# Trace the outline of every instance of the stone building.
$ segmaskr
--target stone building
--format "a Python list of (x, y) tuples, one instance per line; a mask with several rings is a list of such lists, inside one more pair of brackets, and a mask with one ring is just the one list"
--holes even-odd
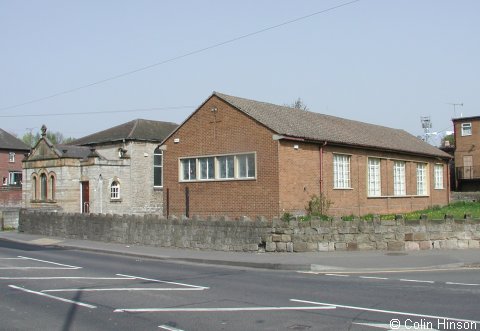
[(30, 152), (30, 147), (9, 133), (1, 129), (0, 130), (0, 177), (1, 181), (0, 186), (0, 207), (20, 207), (22, 202), (22, 161), (26, 153)]
[(24, 174), (24, 187), (23, 191), (25, 207), (47, 209), (67, 212), (127, 214), (146, 213), (162, 213), (163, 193), (163, 156), (158, 144), (178, 125), (165, 122), (138, 119), (79, 139), (68, 145), (53, 145), (46, 136), (46, 128), (42, 127), (42, 136), (30, 154), (23, 162)]
[(475, 116), (471, 117), (465, 117), (453, 119), (455, 144), (455, 190), (458, 191), (480, 191), (480, 147), (480, 120), (480, 116)]
[(285, 213), (304, 214), (305, 208), (313, 195), (324, 196), (332, 203), (328, 213), (332, 215), (362, 215), (372, 213), (399, 213), (422, 209), (434, 205), (444, 205), (449, 203), (448, 162), (451, 156), (409, 134), (405, 131), (267, 103), (217, 93), (213, 94), (161, 143), (165, 161), (164, 190), (164, 214), (206, 216), (211, 215), (276, 217)]

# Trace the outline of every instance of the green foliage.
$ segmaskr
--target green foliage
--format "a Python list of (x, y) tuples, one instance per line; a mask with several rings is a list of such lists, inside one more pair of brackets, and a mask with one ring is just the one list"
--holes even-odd
[[(71, 137), (64, 137), (62, 133), (58, 132), (52, 132), (48, 131), (45, 136), (54, 144), (67, 144), (75, 140), (75, 138)], [(30, 132), (28, 132), (23, 135), (21, 139), (24, 143), (31, 147), (34, 147), (41, 137), (40, 133), (37, 132), (35, 135)]]
[(306, 205), (307, 214), (311, 216), (318, 217), (327, 216), (329, 208), (333, 203), (322, 193), (321, 192), (320, 196), (314, 195), (312, 195), (310, 201), (309, 200), (307, 207)]
[(288, 222), (293, 219), (293, 215), (287, 212), (283, 214), (281, 218), (284, 222)]

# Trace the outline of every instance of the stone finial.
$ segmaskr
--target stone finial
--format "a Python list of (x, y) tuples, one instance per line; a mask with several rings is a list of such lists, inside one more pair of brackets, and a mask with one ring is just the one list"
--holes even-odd
[(41, 136), (43, 137), (47, 136), (46, 135), (47, 128), (44, 123), (41, 128)]

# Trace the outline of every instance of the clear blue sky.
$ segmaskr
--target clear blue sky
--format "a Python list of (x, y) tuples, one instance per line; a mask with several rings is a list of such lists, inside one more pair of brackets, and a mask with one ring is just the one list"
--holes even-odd
[[(422, 134), (420, 116), (431, 116), (434, 131), (450, 130), (454, 110), (450, 103), (464, 103), (464, 107), (457, 107), (456, 117), (480, 115), (480, 0), (363, 0), (211, 49), (162, 64), (119, 78), (29, 104), (24, 103), (67, 91), (170, 59), (348, 2), (335, 0), (196, 1), (150, 0), (126, 1), (60, 0), (28, 1), (0, 0), (0, 127), (21, 136), (30, 129), (37, 133), (42, 124), (67, 136), (79, 137), (138, 118), (168, 121), (180, 123), (214, 91), (278, 104), (291, 103), (300, 96), (312, 111), (406, 130), (415, 135)], [(159, 108), (169, 109), (101, 114), (32, 117), (23, 115), (60, 113), (64, 114)]]

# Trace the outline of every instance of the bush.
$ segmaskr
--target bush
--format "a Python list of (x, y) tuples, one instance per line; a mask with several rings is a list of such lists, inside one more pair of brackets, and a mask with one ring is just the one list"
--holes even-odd
[(311, 196), (311, 198), (306, 207), (307, 213), (310, 216), (319, 217), (321, 218), (327, 216), (329, 208), (333, 203), (332, 201), (328, 200), (326, 196), (322, 193), (321, 192), (320, 196), (314, 195)]

